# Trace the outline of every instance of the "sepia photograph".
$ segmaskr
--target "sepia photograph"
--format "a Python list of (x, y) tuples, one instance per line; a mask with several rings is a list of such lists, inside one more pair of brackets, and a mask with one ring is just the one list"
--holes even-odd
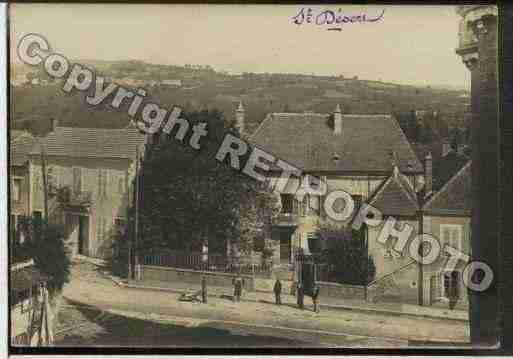
[(493, 4), (458, 5), (148, 4), (13, 3), (8, 5), (8, 205), (9, 343), (12, 351), (34, 348), (188, 348), (319, 349), (487, 349), (500, 349), (500, 309), (497, 282), (501, 250), (498, 232), (493, 229), (499, 215), (498, 180), (499, 144), (499, 9)]

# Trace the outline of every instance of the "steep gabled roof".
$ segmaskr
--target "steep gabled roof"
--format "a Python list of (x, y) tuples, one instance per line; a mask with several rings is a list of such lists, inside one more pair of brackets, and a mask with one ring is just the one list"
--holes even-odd
[(423, 208), (424, 212), (428, 214), (441, 215), (451, 215), (470, 216), (472, 207), (472, 188), (471, 165), (471, 160), (466, 165), (461, 168), (446, 184), (427, 201)]
[[(119, 158), (130, 159), (135, 158), (137, 147), (144, 142), (144, 136), (136, 128), (112, 129), (89, 128), (61, 127), (57, 127), (54, 131), (49, 133), (40, 144), (45, 146), (45, 151), (46, 155), (89, 158)], [(31, 153), (32, 155), (39, 154), (41, 150), (40, 146), (36, 146)]]
[(14, 133), (11, 129), (10, 148), (9, 147), (10, 166), (21, 166), (25, 164), (28, 160), (28, 156), (33, 147), (36, 142), (36, 139), (30, 133), (22, 131), (18, 133)]
[(417, 196), (406, 177), (398, 171), (395, 171), (381, 186), (369, 202), (373, 206), (379, 210), (384, 215), (411, 216), (415, 215), (420, 208), (418, 202)]
[[(408, 141), (395, 119), (388, 115), (360, 115), (342, 114), (342, 133), (337, 135), (333, 133), (332, 121), (328, 115), (315, 113), (273, 113), (268, 115), (251, 137), (250, 142), (261, 149), (305, 171), (386, 172), (390, 170), (390, 153), (394, 151), (400, 168), (402, 172), (412, 172), (421, 173), (423, 169)], [(334, 161), (335, 154), (339, 157), (339, 161)]]

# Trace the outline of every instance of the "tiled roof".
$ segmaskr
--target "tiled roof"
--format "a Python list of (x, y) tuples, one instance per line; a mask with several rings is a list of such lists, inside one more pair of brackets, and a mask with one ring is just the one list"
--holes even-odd
[(15, 133), (16, 137), (13, 137), (13, 132), (11, 129), (10, 147), (9, 149), (10, 165), (21, 166), (25, 164), (28, 160), (28, 156), (34, 145), (36, 140), (32, 135), (27, 132)]
[(471, 161), (470, 161), (457, 172), (438, 192), (434, 194), (428, 202), (424, 205), (423, 209), (427, 214), (453, 215), (470, 216), (472, 207), (472, 194)]
[(415, 215), (420, 208), (418, 202), (417, 197), (407, 178), (402, 174), (397, 171), (390, 176), (376, 192), (370, 202), (370, 204), (379, 210), (384, 215), (410, 216)]
[[(391, 170), (391, 152), (394, 151), (401, 171), (422, 173), (422, 167), (404, 134), (395, 119), (388, 115), (360, 115), (342, 114), (342, 134), (334, 134), (332, 122), (328, 115), (315, 113), (273, 113), (268, 115), (250, 139), (251, 143), (263, 150), (305, 171), (387, 172)], [(339, 161), (334, 161), (334, 154), (339, 156)]]
[[(45, 147), (45, 154), (51, 156), (59, 156), (92, 158), (135, 158), (137, 147), (144, 142), (144, 136), (138, 130), (133, 128), (115, 129), (85, 128), (67, 127), (57, 127), (55, 130), (47, 135), (42, 142)], [(40, 154), (40, 147), (37, 145), (30, 154)]]

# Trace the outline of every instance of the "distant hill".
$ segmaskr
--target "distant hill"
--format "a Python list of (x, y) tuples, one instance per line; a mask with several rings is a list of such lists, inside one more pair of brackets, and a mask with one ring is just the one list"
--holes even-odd
[[(418, 109), (431, 111), (436, 109), (449, 126), (459, 125), (469, 107), (468, 91), (435, 86), (423, 87), (337, 76), (319, 76), (299, 74), (252, 73), (232, 74), (215, 70), (209, 66), (187, 65), (183, 66), (151, 64), (140, 61), (116, 61), (76, 60), (118, 83), (122, 83), (129, 87), (145, 87), (151, 99), (165, 107), (179, 105), (187, 109), (218, 108), (231, 119), (238, 101), (242, 100), (247, 112), (247, 126), (249, 131), (253, 131), (269, 112), (301, 112), (307, 110), (319, 112), (331, 112), (339, 102), (345, 112), (360, 113), (407, 113)], [(125, 127), (128, 123), (126, 112), (116, 111), (107, 106), (92, 108), (86, 105), (82, 93), (68, 95), (61, 91), (58, 83), (45, 83), (45, 85), (24, 85), (12, 87), (11, 124), (12, 128), (43, 128), (43, 125), (34, 123), (54, 117), (62, 124), (81, 127)], [(31, 73), (31, 77), (45, 76), (36, 68), (18, 64), (11, 67), (11, 79)], [(177, 85), (170, 86), (163, 83)]]

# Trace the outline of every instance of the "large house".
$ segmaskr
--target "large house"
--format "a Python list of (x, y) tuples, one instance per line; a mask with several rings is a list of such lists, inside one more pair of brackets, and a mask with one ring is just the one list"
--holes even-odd
[(132, 200), (131, 184), (135, 174), (137, 157), (143, 150), (144, 136), (135, 128), (113, 129), (59, 127), (54, 122), (52, 131), (34, 146), (29, 155), (29, 167), (31, 187), (29, 198), (31, 213), (36, 216), (43, 216), (45, 209), (45, 192), (42, 174), (44, 165), (47, 175), (46, 198), (49, 220), (64, 225), (67, 240), (72, 252), (94, 257), (105, 257), (109, 254), (111, 234), (126, 226), (127, 210)]
[[(429, 233), (439, 239), (442, 246), (446, 244), (451, 246), (470, 256), (471, 252), (471, 229), (472, 195), (471, 160), (461, 168), (446, 184), (427, 201), (423, 207), (423, 220), (424, 232)], [(428, 266), (424, 266), (425, 289), (424, 304), (445, 304), (448, 300), (449, 287), (457, 286), (460, 295), (460, 304), (468, 305), (467, 291), (463, 283), (463, 277), (464, 263), (460, 261), (456, 267), (450, 272), (444, 269), (447, 256), (442, 256), (438, 261)]]
[(445, 268), (448, 258), (444, 250), (444, 245), (449, 245), (465, 254), (470, 255), (471, 179), (470, 174), (471, 162), (467, 162), (438, 192), (432, 193), (425, 198), (416, 194), (404, 175), (396, 169), (371, 200), (370, 203), (381, 211), (385, 217), (393, 216), (397, 221), (398, 228), (407, 223), (413, 228), (410, 238), (422, 232), (433, 236), (438, 239), (441, 247), (441, 255), (431, 264), (421, 265), (412, 259), (407, 248), (400, 254), (392, 249), (395, 242), (391, 241), (384, 246), (376, 241), (383, 226), (368, 229), (369, 254), (373, 257), (379, 278), (387, 279), (388, 287), (384, 294), (385, 298), (418, 303), (425, 305), (447, 305), (451, 287), (456, 286), (460, 295), (459, 305), (468, 305), (468, 298), (463, 282), (464, 261), (459, 261), (456, 267), (449, 272)]
[[(365, 115), (343, 114), (338, 105), (333, 114), (306, 113), (275, 113), (269, 114), (250, 138), (250, 142), (261, 149), (300, 169), (306, 176), (312, 175), (325, 181), (329, 190), (339, 189), (350, 193), (357, 204), (371, 199), (389, 178), (395, 164), (415, 193), (420, 191), (424, 185), (424, 169), (395, 119), (388, 115)], [(299, 182), (290, 180), (289, 185), (280, 195), (281, 213), (274, 226), (273, 237), (280, 246), (274, 258), (284, 264), (292, 263), (295, 249), (300, 248), (308, 254), (314, 248), (320, 248), (315, 233), (322, 220), (326, 218), (323, 208), (323, 198), (309, 194), (299, 198), (293, 194)], [(241, 111), (240, 106), (237, 112), (237, 124), (241, 127)], [(280, 173), (277, 169), (274, 179), (278, 178)]]
[(10, 179), (10, 232), (11, 238), (13, 237), (20, 217), (30, 215), (30, 183), (29, 160), (29, 154), (36, 140), (31, 134), (25, 131), (11, 130), (10, 133), (9, 163)]
[[(382, 212), (384, 219), (393, 216), (397, 221), (397, 225), (402, 226), (406, 223), (412, 227), (412, 237), (422, 232), (432, 234), (441, 240), (441, 245), (452, 244), (464, 251), (468, 250), (469, 220), (468, 184), (463, 186), (470, 165), (466, 166), (437, 193), (432, 193), (432, 158), (429, 153), (425, 158), (423, 167), (394, 117), (387, 115), (365, 115), (343, 114), (338, 105), (333, 114), (305, 113), (270, 113), (249, 140), (254, 145), (300, 169), (306, 176), (313, 175), (325, 181), (329, 191), (340, 189), (351, 194), (357, 206), (363, 202), (369, 203)], [(396, 243), (392, 240), (383, 245), (377, 241), (381, 227), (363, 227), (368, 245), (368, 250), (376, 267), (376, 278), (386, 278), (391, 284), (383, 295), (404, 302), (431, 304), (444, 303), (449, 285), (458, 285), (461, 290), (463, 303), (467, 302), (461, 280), (461, 268), (457, 268), (458, 274), (443, 272), (446, 256), (428, 266), (421, 266), (406, 253), (398, 253), (391, 248)], [(295, 251), (300, 248), (303, 252), (310, 253), (324, 247), (315, 234), (317, 228), (328, 219), (323, 209), (323, 197), (312, 195), (296, 196), (294, 192), (300, 182), (291, 180), (288, 187), (280, 193), (281, 213), (274, 223), (272, 237), (275, 248), (274, 260), (286, 265), (293, 263)], [(243, 109), (240, 105), (236, 114), (237, 126), (243, 129)], [(281, 173), (277, 169), (276, 178)]]

